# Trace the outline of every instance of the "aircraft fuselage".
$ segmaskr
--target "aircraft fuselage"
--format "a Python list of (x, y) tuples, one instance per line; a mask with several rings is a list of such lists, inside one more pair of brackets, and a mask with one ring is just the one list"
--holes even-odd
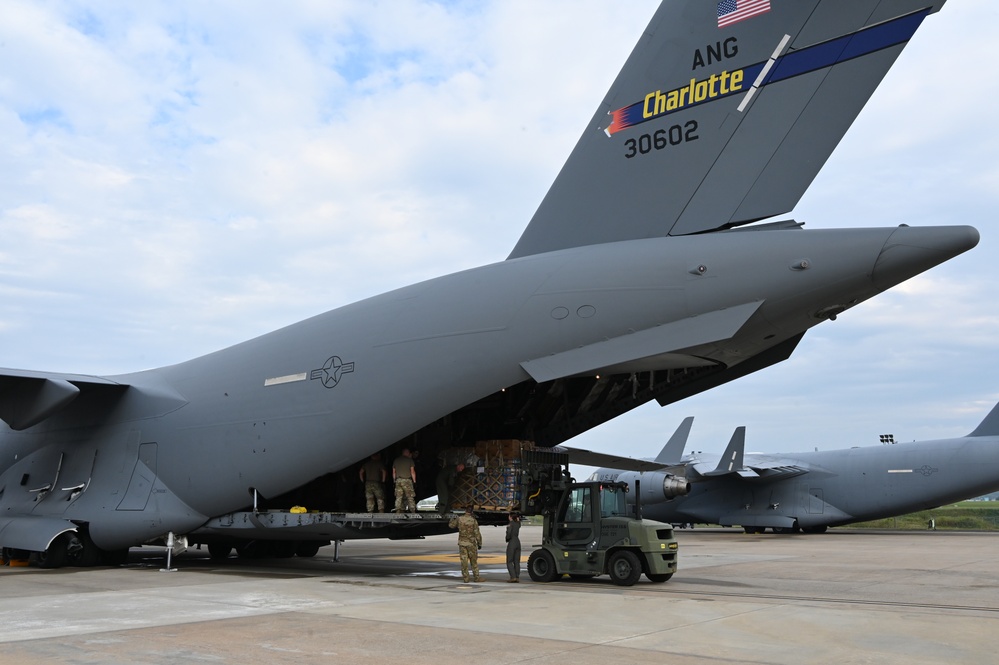
[(525, 363), (556, 358), (555, 367), (590, 372), (636, 365), (664, 369), (680, 365), (736, 365), (903, 280), (976, 244), (978, 233), (968, 227), (918, 229), (776, 230), (727, 232), (680, 238), (658, 238), (582, 247), (506, 261), (424, 282), (349, 305), (199, 359), (155, 370), (110, 378), (129, 386), (118, 399), (86, 394), (57, 414), (21, 432), (3, 432), (0, 444), (7, 460), (0, 481), (5, 488), (0, 505), (15, 512), (71, 520), (111, 510), (117, 518), (90, 528), (97, 545), (110, 548), (139, 543), (169, 531), (184, 533), (212, 517), (247, 506), (253, 491), (272, 497), (354, 463), (474, 401), (531, 379)]
[(754, 527), (787, 527), (795, 525), (805, 529), (846, 524), (903, 515), (999, 491), (999, 437), (968, 437), (957, 439), (917, 442), (829, 451), (771, 455), (747, 455), (747, 465), (764, 463), (792, 465), (805, 470), (801, 475), (770, 481), (726, 476), (693, 483), (689, 495), (644, 506), (644, 513), (651, 518), (671, 522), (701, 522)]

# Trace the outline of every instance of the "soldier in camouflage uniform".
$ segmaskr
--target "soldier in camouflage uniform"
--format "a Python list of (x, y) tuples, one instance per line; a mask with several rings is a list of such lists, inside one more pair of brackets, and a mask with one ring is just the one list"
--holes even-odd
[(387, 477), (387, 473), (380, 460), (380, 453), (375, 453), (361, 468), (359, 472), (360, 479), (364, 482), (366, 506), (368, 512), (374, 512), (376, 505), (379, 513), (385, 513), (385, 502), (384, 483)]
[(402, 450), (402, 454), (393, 462), (392, 471), (395, 487), (395, 512), (410, 512), (416, 512), (415, 486), (416, 478), (416, 468), (410, 450), (407, 448)]
[(471, 567), (475, 582), (481, 582), (485, 581), (479, 574), (477, 559), (477, 551), (481, 548), (482, 539), (478, 523), (472, 511), (472, 507), (468, 506), (464, 514), (449, 521), (449, 527), (458, 529), (458, 542), (462, 573), (462, 578), (465, 583), (469, 582), (469, 565)]

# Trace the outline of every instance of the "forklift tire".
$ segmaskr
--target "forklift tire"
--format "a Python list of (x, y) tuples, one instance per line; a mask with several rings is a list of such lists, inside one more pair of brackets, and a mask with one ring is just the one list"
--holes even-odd
[(672, 573), (657, 574), (651, 573), (647, 573), (646, 576), (648, 579), (654, 583), (663, 583), (671, 579), (673, 575)]
[(528, 571), (532, 581), (545, 583), (554, 581), (559, 576), (556, 571), (556, 567), (554, 559), (550, 552), (544, 549), (538, 549), (531, 553), (528, 562)]
[(614, 583), (620, 586), (632, 586), (638, 581), (642, 574), (642, 567), (637, 555), (628, 550), (620, 550), (611, 556), (608, 566), (608, 571), (611, 578)]

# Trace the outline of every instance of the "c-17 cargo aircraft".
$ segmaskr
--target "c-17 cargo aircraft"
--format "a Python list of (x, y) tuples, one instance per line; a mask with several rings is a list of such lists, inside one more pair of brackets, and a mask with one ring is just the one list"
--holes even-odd
[[(7, 369), (0, 376), (0, 547), (31, 553), (46, 567), (119, 560), (128, 547), (180, 537), (207, 543), (241, 511), (252, 528), (267, 508), (323, 508), (315, 497), (332, 492), (337, 475), (380, 450), (386, 460), (409, 446), (431, 461), (449, 447), (480, 440), (516, 438), (551, 447), (651, 400), (666, 405), (785, 360), (808, 329), (978, 244), (979, 234), (972, 226), (803, 230), (795, 220), (761, 222), (790, 211), (923, 20), (940, 9), (944, 0), (796, 0), (742, 1), (675, 0), (662, 2), (508, 259), (346, 305), (249, 341), (180, 364), (113, 377)], [(368, 533), (332, 521), (311, 530), (303, 547)]]
[(639, 492), (644, 517), (677, 524), (704, 523), (741, 526), (748, 533), (763, 533), (768, 527), (775, 533), (822, 533), (829, 527), (908, 514), (999, 491), (999, 405), (995, 406), (972, 433), (958, 438), (823, 451), (776, 454), (745, 453), (745, 427), (737, 427), (723, 455), (682, 454), (694, 418), (686, 418), (654, 461), (635, 460), (581, 450), (569, 451), (572, 462), (611, 465), (593, 472), (591, 480), (626, 482)]

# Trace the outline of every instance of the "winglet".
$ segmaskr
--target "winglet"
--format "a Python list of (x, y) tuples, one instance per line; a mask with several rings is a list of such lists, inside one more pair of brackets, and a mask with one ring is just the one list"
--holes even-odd
[(744, 466), (745, 438), (745, 426), (739, 426), (735, 430), (725, 451), (716, 469), (708, 475), (719, 475), (740, 471)]
[(680, 464), (681, 460), (689, 435), (694, 417), (686, 417), (671, 437), (655, 459), (656, 462), (665, 465), (675, 465)]

